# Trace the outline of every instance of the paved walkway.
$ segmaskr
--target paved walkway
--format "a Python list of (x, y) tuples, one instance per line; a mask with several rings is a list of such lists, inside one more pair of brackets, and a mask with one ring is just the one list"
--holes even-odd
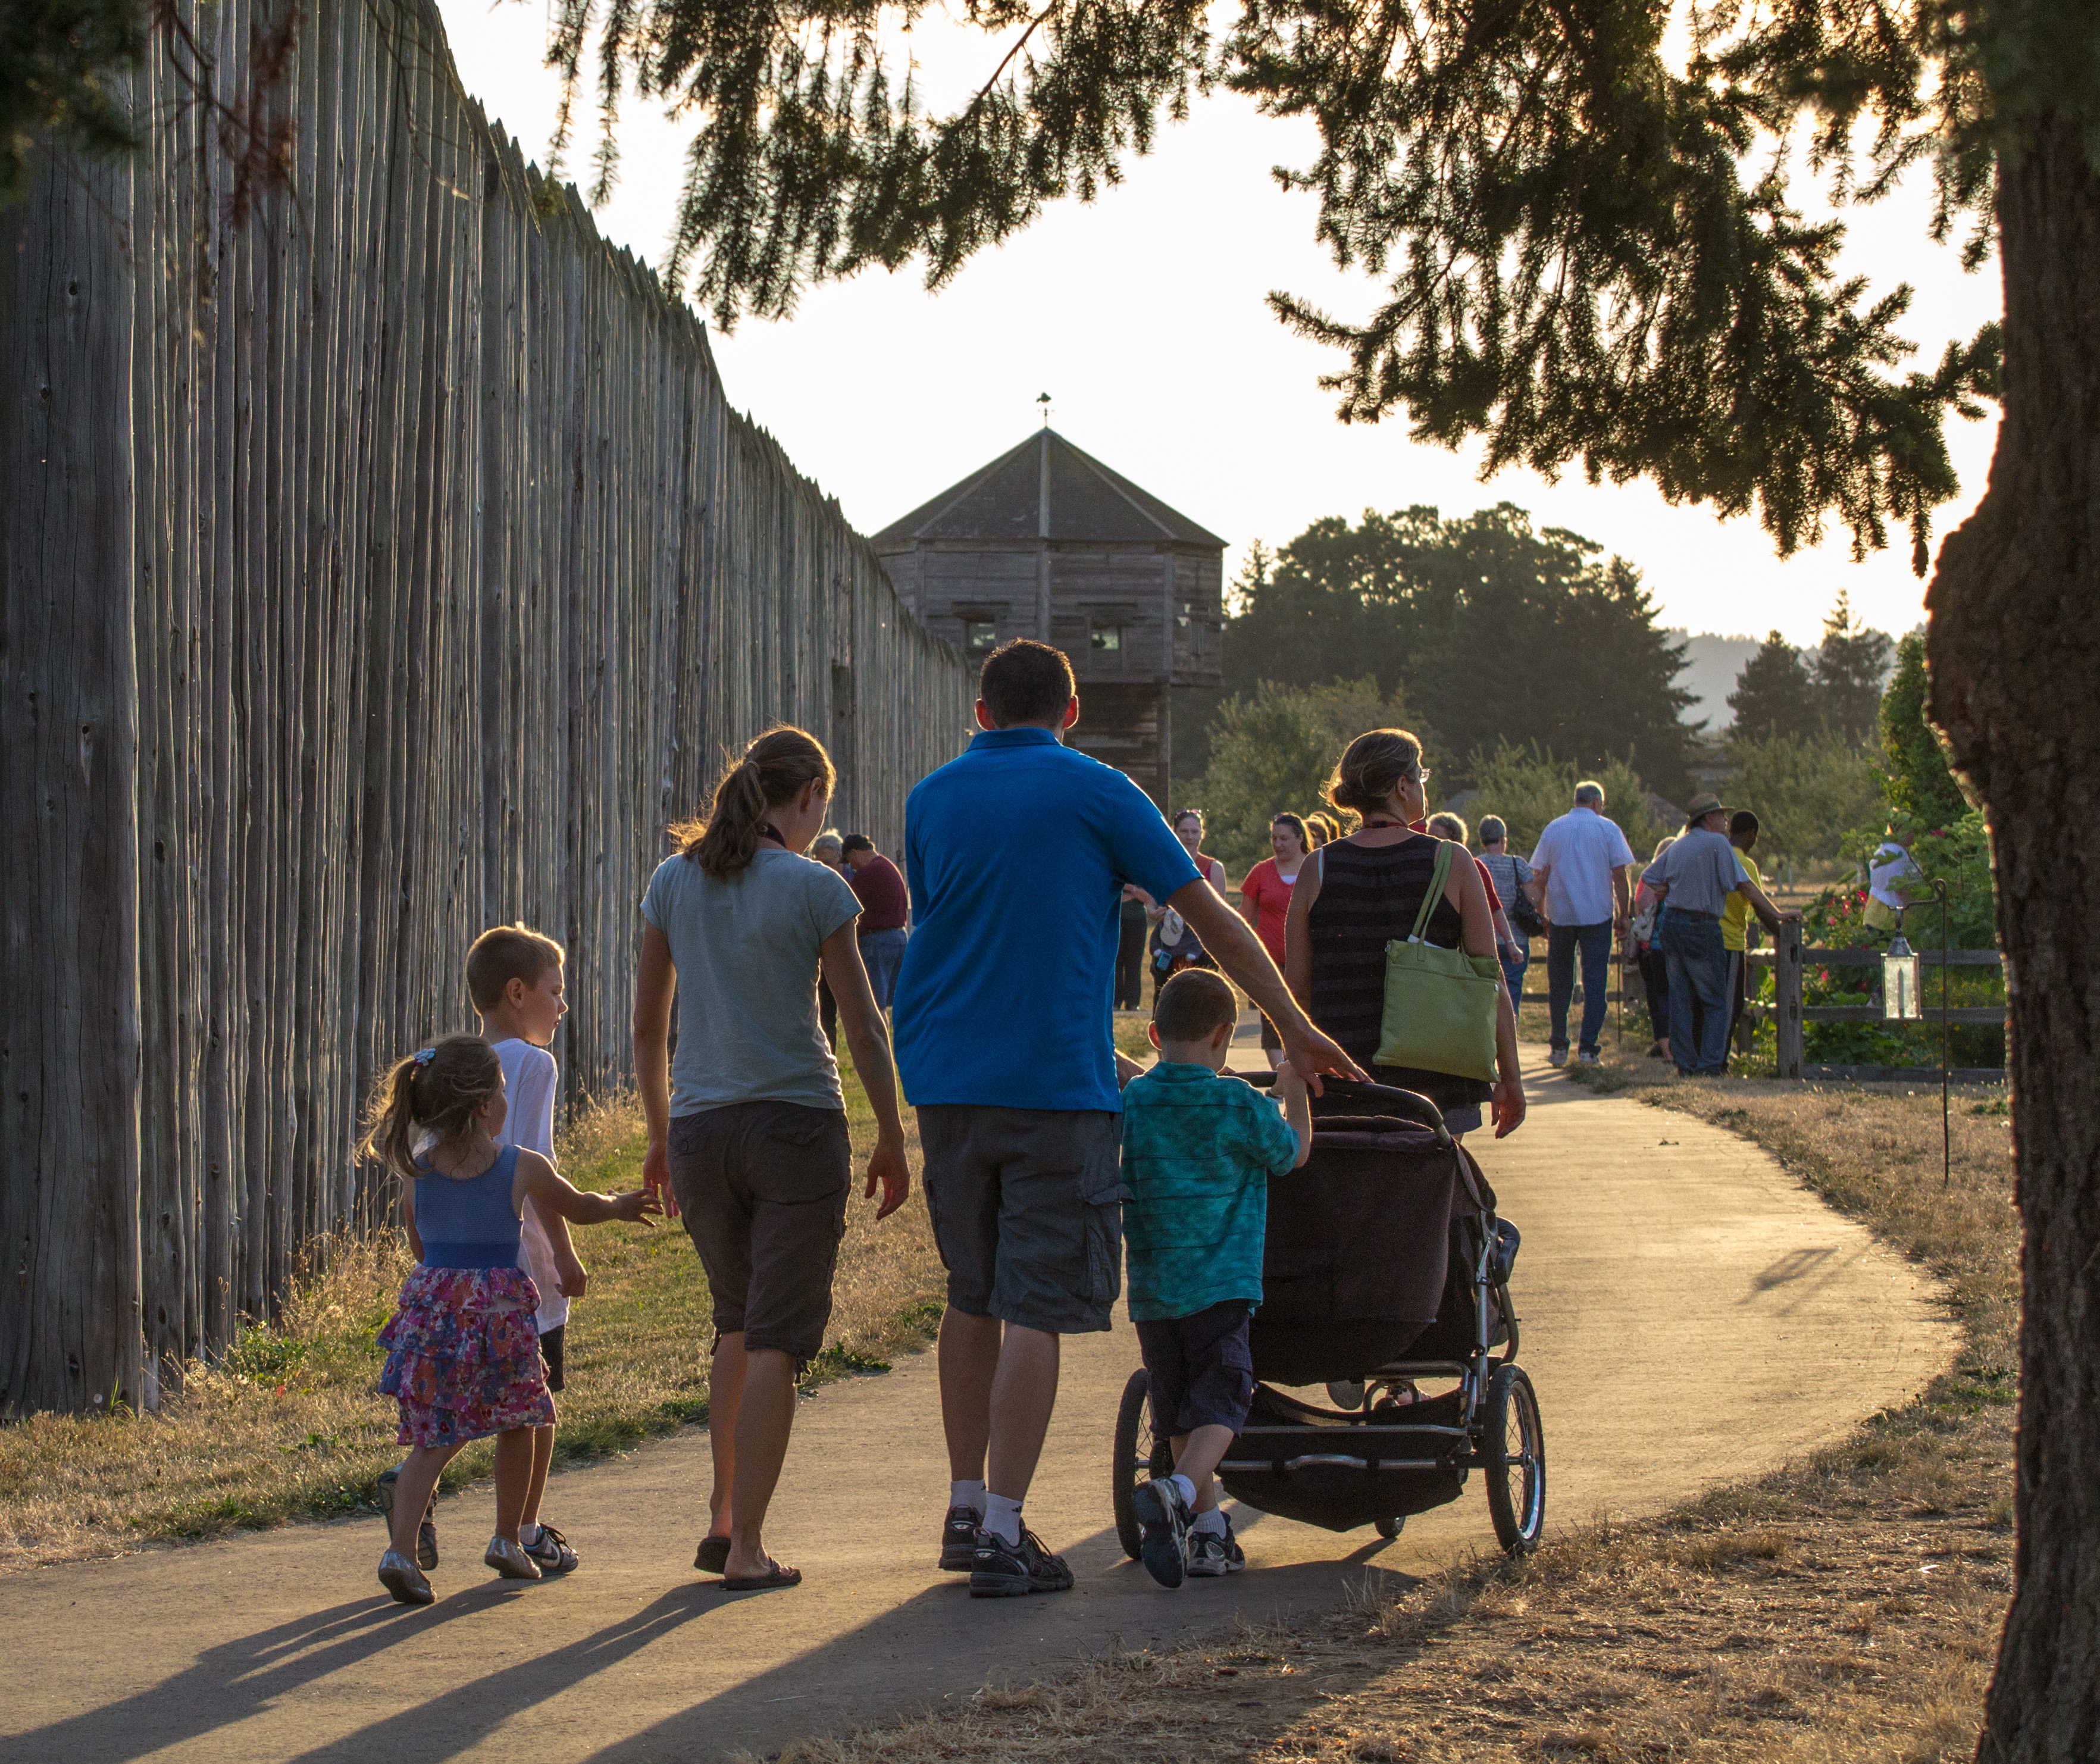
[[(1120, 1555), (1108, 1515), (1109, 1439), (1117, 1396), (1137, 1356), (1127, 1323), (1068, 1345), (1062, 1394), (1029, 1517), (1079, 1573), (1073, 1594), (986, 1604), (929, 1566), (946, 1487), (932, 1356), (907, 1357), (891, 1375), (830, 1386), (805, 1406), (768, 1539), (810, 1577), (796, 1592), (728, 1598), (689, 1569), (705, 1513), (706, 1441), (698, 1430), (558, 1481), (548, 1503), (586, 1558), (569, 1581), (519, 1587), (492, 1581), (478, 1562), (491, 1519), (485, 1489), (443, 1503), (438, 1606), (417, 1613), (387, 1603), (372, 1578), (382, 1537), (376, 1518), (307, 1526), (9, 1579), (0, 1626), (11, 1688), (0, 1704), (0, 1759), (412, 1762), (524, 1753), (536, 1763), (707, 1758), (878, 1719), (982, 1684), (1056, 1670), (1110, 1644), (1171, 1643), (1238, 1615), (1253, 1621), (1335, 1598), (1365, 1575), (1405, 1575), (1493, 1541), (1477, 1484), (1455, 1505), (1414, 1519), (1393, 1546), (1242, 1512), (1238, 1521), (1254, 1572), (1167, 1593)], [(1660, 1510), (1712, 1482), (1759, 1472), (1913, 1392), (1945, 1360), (1953, 1335), (1917, 1272), (1794, 1185), (1764, 1153), (1690, 1118), (1590, 1095), (1540, 1067), (1526, 1127), (1477, 1150), (1524, 1239), (1515, 1288), (1549, 1446), (1549, 1526)]]

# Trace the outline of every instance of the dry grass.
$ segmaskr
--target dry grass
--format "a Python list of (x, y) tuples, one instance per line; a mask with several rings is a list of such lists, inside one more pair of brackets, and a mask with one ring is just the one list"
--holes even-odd
[(779, 1764), (1030, 1764), (1077, 1756), (1154, 1760), (1551, 1764), (1950, 1764), (1970, 1756), (2010, 1581), (2012, 1344), (2018, 1300), (2017, 1240), (2003, 1100), (1971, 1096), (1956, 1122), (1954, 1182), (1941, 1185), (1938, 1097), (1771, 1084), (1704, 1083), (1633, 1088), (1607, 1070), (1595, 1081), (1715, 1122), (1763, 1143), (1825, 1197), (1928, 1263), (1945, 1283), (1967, 1337), (1959, 1364), (1909, 1405), (1874, 1418), (1844, 1443), (1650, 1524), (1561, 1529), (1529, 1561), (1475, 1556), (1392, 1594), (1392, 1578), (1370, 1579), (1347, 1609), (1180, 1650), (1108, 1656), (1057, 1682), (989, 1687), (964, 1706), (871, 1731), (789, 1747)]
[(1974, 1534), (1959, 1528), (1912, 1539), (1848, 1526), (1801, 1524), (1681, 1534), (1668, 1526), (1579, 1533), (1525, 1563), (1472, 1561), (1387, 1601), (1369, 1590), (1340, 1612), (1180, 1650), (1108, 1656), (1057, 1683), (986, 1687), (964, 1707), (845, 1738), (807, 1740), (783, 1751), (779, 1764), (1035, 1764), (1079, 1755), (1142, 1761), (1195, 1758), (1273, 1764), (1331, 1759), (1463, 1764), (1474, 1761), (1812, 1764), (1946, 1764), (1970, 1755), (1993, 1629), (2007, 1591), (2003, 1565), (1974, 1558)]
[[(382, 1358), (373, 1343), (410, 1262), (404, 1242), (393, 1235), (363, 1241), (335, 1239), (317, 1246), (277, 1321), (247, 1329), (220, 1364), (194, 1366), (157, 1414), (87, 1418), (41, 1414), (0, 1427), (0, 1569), (15, 1569), (372, 1507), (378, 1473), (398, 1460), (395, 1405), (374, 1391)], [(708, 1285), (683, 1231), (612, 1224), (576, 1233), (592, 1284), (571, 1314), (557, 1458), (571, 1462), (604, 1455), (706, 1418), (710, 1327)], [(855, 1196), (841, 1246), (831, 1337), (812, 1380), (886, 1369), (886, 1356), (923, 1344), (938, 1322), (943, 1281), (923, 1199), (919, 1193), (877, 1229), (872, 1205)], [(619, 1190), (638, 1185), (644, 1140), (633, 1100), (617, 1097), (582, 1110), (557, 1145), (563, 1172), (585, 1188)], [(873, 1116), (847, 1068), (849, 1113), (858, 1153), (872, 1144)], [(448, 1488), (487, 1475), (492, 1449), (485, 1443), (461, 1453), (445, 1473)], [(916, 1136), (907, 1114), (907, 1145), (917, 1169)]]

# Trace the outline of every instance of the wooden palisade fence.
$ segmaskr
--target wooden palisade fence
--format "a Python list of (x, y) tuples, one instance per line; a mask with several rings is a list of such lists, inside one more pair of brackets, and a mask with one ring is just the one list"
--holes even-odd
[[(290, 119), (289, 179), (235, 199), (238, 135), (173, 79), (163, 50), (137, 82), (146, 149), (126, 161), (48, 167), (32, 199), (0, 216), (0, 787), (6, 823), (0, 1197), (0, 1412), (157, 1401), (159, 1377), (269, 1308), (308, 1242), (383, 1210), (386, 1193), (351, 1153), (359, 1100), (375, 1069), (435, 1034), (472, 1026), (461, 958), (479, 928), (522, 917), (568, 946), (571, 1012), (558, 1047), (571, 1098), (625, 1078), (638, 894), (673, 816), (695, 809), (724, 748), (783, 718), (827, 738), (843, 770), (836, 817), (895, 850), (909, 785), (964, 745), (971, 694), (961, 659), (905, 615), (871, 551), (770, 439), (727, 405), (700, 323), (632, 258), (602, 243), (573, 195), (548, 188), (460, 88), (429, 0), (303, 0), (272, 102)], [(260, 45), (282, 42), (266, 0), (182, 6), (232, 105)]]

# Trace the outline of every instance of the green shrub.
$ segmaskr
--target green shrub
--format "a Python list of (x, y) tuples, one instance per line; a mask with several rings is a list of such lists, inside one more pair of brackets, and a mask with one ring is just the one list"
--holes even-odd
[(1842, 854), (1847, 834), (1882, 816), (1880, 783), (1868, 748), (1841, 734), (1828, 733), (1809, 736), (1781, 734), (1734, 741), (1730, 748), (1730, 770), (1722, 793), (1731, 809), (1751, 809), (1762, 822), (1756, 853), (1762, 863), (1786, 858), (1798, 863), (1833, 861)]
[[(1950, 945), (1956, 949), (1996, 948), (1995, 908), (1987, 840), (1980, 814), (1971, 811), (1954, 827), (1921, 836), (1912, 853), (1926, 877), (1948, 880)], [(1938, 1025), (1870, 1023), (1809, 1023), (1804, 1025), (1804, 1052), (1811, 1064), (1935, 1066), (1941, 1053)], [(1807, 909), (1803, 942), (1809, 948), (1885, 948), (1889, 933), (1865, 924), (1866, 889), (1851, 884), (1827, 890)], [(1803, 1004), (1872, 1005), (1880, 996), (1880, 972), (1874, 967), (1820, 966), (1811, 956), (1803, 976)], [(2004, 1030), (1992, 1025), (1955, 1025), (1951, 1032), (1949, 1054), (1954, 1065), (1986, 1067), (2004, 1065)], [(2006, 1001), (2001, 972), (1986, 968), (1957, 968), (1947, 972), (1948, 1003), (1955, 1007), (2001, 1005)], [(1914, 948), (1935, 949), (1940, 944), (1940, 911), (1928, 893), (1921, 892), (1904, 916), (1904, 933)], [(1941, 994), (1941, 970), (1930, 966), (1925, 971), (1926, 1002), (1936, 1006)], [(1881, 837), (1862, 831), (1846, 841), (1848, 850), (1864, 855)]]
[(1904, 637), (1897, 646), (1895, 670), (1881, 703), (1879, 725), (1882, 782), (1890, 807), (1912, 815), (1921, 828), (1952, 827), (1969, 812), (1970, 806), (1948, 765), (1939, 735), (1924, 717), (1927, 681), (1922, 636), (1915, 633)]
[[(1207, 817), (1206, 849), (1237, 875), (1270, 852), (1268, 827), (1275, 814), (1287, 809), (1304, 816), (1323, 806), (1321, 791), (1349, 742), (1366, 730), (1409, 726), (1405, 707), (1398, 695), (1385, 699), (1369, 678), (1302, 689), (1263, 681), (1251, 699), (1235, 697), (1224, 703), (1210, 730), (1211, 765), (1196, 799)], [(1177, 796), (1175, 810), (1189, 805)]]

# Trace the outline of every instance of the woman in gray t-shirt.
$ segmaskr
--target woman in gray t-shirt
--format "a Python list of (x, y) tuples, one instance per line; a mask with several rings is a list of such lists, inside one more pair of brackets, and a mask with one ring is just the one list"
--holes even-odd
[[(761, 1528), (788, 1447), (800, 1369), (822, 1348), (850, 1180), (850, 1147), (838, 1068), (818, 1021), (819, 970), (836, 997), (846, 1041), (878, 1120), (865, 1193), (883, 1192), (878, 1219), (902, 1205), (911, 1186), (886, 1025), (873, 999), (854, 938), (859, 902), (838, 873), (801, 855), (823, 826), (836, 774), (823, 746), (800, 729), (780, 727), (757, 738), (718, 781), (707, 820), (673, 827), (682, 849), (658, 867), (641, 902), (646, 924), (634, 1015), (638, 1080), (649, 1131), (644, 1180), (684, 1222), (710, 1281), (716, 1335), (712, 1377), (712, 1521), (696, 1553), (695, 1568), (725, 1575), (732, 1590), (797, 1585), (801, 1575), (765, 1554)], [(680, 1025), (675, 1061), (666, 1052), (674, 987)]]

